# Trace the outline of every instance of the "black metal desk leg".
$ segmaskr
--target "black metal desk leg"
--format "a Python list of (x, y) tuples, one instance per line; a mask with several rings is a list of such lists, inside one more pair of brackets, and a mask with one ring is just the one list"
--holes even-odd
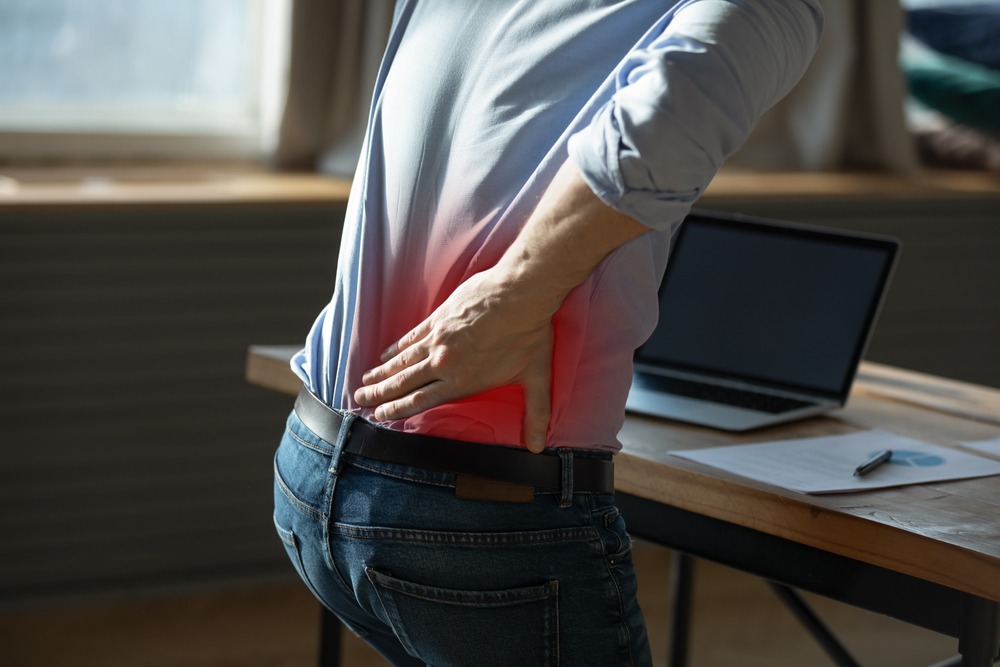
[(339, 619), (325, 607), (320, 605), (321, 613), (320, 626), (319, 667), (340, 667), (341, 638), (342, 625)]
[(811, 608), (796, 591), (785, 585), (770, 581), (769, 583), (772, 589), (826, 652), (838, 667), (859, 667), (859, 665), (821, 620), (817, 617)]
[(668, 667), (686, 667), (689, 641), (692, 591), (694, 568), (694, 558), (686, 553), (674, 551), (671, 567), (671, 609), (672, 615), (671, 640), (668, 657)]
[(965, 595), (962, 603), (961, 626), (959, 641), (959, 651), (962, 657), (961, 667), (991, 667), (1000, 652), (1000, 603), (972, 595)]

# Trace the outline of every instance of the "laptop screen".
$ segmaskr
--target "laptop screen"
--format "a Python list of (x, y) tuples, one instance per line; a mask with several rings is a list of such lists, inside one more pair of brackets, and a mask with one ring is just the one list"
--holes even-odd
[(872, 326), (899, 246), (895, 240), (770, 223), (691, 215), (683, 224), (674, 245), (660, 292), (659, 324), (646, 344), (636, 353), (637, 362), (762, 383), (773, 387), (846, 397)]

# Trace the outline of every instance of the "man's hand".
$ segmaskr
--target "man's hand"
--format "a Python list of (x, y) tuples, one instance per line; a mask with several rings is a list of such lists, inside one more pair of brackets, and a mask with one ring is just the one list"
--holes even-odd
[(541, 452), (545, 445), (545, 434), (550, 418), (550, 390), (552, 355), (552, 308), (540, 308), (538, 303), (527, 303), (516, 287), (504, 284), (495, 267), (473, 276), (463, 284), (428, 318), (382, 354), (382, 365), (366, 373), (363, 378), (364, 386), (355, 393), (355, 400), (362, 406), (377, 406), (375, 416), (379, 421), (406, 418), (434, 406), (508, 385), (520, 385), (525, 403), (524, 430), (525, 443), (532, 452)]
[(365, 373), (362, 387), (355, 392), (355, 400), (363, 407), (376, 407), (375, 418), (381, 420), (402, 419), (431, 408), (506, 385), (521, 385), (525, 403), (523, 440), (532, 452), (542, 452), (551, 412), (550, 398), (553, 337), (551, 319), (571, 290), (582, 282), (610, 251), (649, 230), (644, 225), (604, 204), (588, 187), (569, 160), (561, 168), (517, 238), (496, 266), (471, 277), (423, 322), (382, 353), (382, 365)]

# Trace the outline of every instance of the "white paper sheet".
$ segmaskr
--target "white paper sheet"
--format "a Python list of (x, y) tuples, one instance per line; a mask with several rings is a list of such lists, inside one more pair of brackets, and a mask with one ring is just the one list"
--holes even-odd
[[(671, 451), (672, 455), (703, 463), (745, 477), (807, 494), (835, 493), (870, 490), (895, 486), (977, 477), (1000, 474), (1000, 462), (878, 430), (842, 435), (683, 451)], [(866, 475), (854, 477), (853, 470), (872, 455), (884, 449), (893, 450), (892, 459)]]
[(964, 447), (980, 451), (989, 454), (1000, 457), (1000, 437), (979, 441), (967, 441), (957, 443)]

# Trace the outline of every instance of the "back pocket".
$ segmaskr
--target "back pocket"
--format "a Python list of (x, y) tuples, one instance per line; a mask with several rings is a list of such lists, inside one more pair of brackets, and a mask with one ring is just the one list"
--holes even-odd
[(410, 654), (428, 664), (439, 666), (473, 666), (478, 667), (520, 665), (557, 666), (558, 662), (558, 582), (554, 581), (536, 586), (496, 591), (465, 591), (439, 588), (408, 582), (366, 567), (367, 573), (396, 635)]

